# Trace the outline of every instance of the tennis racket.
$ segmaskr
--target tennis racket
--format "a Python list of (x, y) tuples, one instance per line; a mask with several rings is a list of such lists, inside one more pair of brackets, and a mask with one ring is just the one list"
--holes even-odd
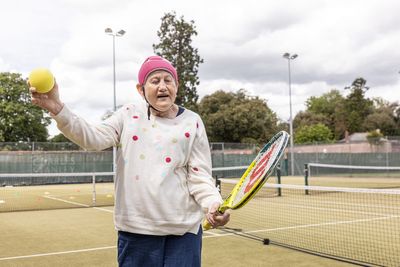
[[(260, 151), (256, 157), (244, 173), (229, 195), (218, 209), (218, 212), (222, 214), (228, 209), (236, 209), (240, 208), (253, 198), (260, 188), (264, 185), (268, 178), (273, 172), (277, 164), (280, 160), (288, 143), (289, 135), (286, 131), (282, 131), (273, 136), (272, 138)], [(206, 230), (212, 228), (206, 218), (203, 223), (203, 229)]]

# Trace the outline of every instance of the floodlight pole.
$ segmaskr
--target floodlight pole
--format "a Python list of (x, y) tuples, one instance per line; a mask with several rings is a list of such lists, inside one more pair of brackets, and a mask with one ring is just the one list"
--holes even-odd
[[(120, 37), (124, 35), (125, 33), (124, 29), (123, 31), (122, 29), (115, 33), (113, 31), (111, 28), (106, 28), (105, 31), (105, 33), (112, 36), (113, 45), (112, 49), (113, 53), (113, 112), (116, 112), (117, 108), (116, 97), (116, 77), (115, 58), (115, 37)], [(115, 176), (116, 174), (117, 169), (116, 166), (116, 148), (114, 145), (113, 150), (113, 170)]]
[(291, 60), (293, 60), (299, 56), (296, 54), (291, 55), (290, 53), (284, 53), (282, 56), (288, 60), (288, 70), (289, 96), (290, 116), (289, 121), (290, 141), (290, 155), (291, 175), (294, 176), (294, 145), (293, 138), (294, 140), (293, 125), (292, 104), (291, 89), (291, 69), (290, 64)]
[(124, 30), (120, 30), (117, 32), (115, 34), (111, 28), (106, 28), (105, 31), (105, 33), (112, 36), (113, 46), (112, 50), (113, 52), (113, 101), (113, 111), (115, 112), (117, 108), (116, 99), (116, 81), (115, 54), (115, 37), (120, 37), (124, 35), (125, 33), (125, 31)]

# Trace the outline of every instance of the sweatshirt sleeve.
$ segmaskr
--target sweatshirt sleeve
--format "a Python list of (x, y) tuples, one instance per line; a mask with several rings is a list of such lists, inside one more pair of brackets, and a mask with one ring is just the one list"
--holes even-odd
[(89, 150), (95, 150), (99, 151), (114, 146), (118, 145), (120, 136), (122, 129), (122, 118), (121, 113), (117, 111), (111, 117), (99, 124), (95, 125), (90, 124), (75, 114), (64, 105), (63, 109), (56, 115), (52, 115), (53, 119), (56, 121), (58, 129), (69, 139), (83, 148)]
[(204, 209), (208, 209), (212, 203), (217, 202), (222, 203), (222, 199), (220, 194), (214, 184), (214, 181), (212, 177), (212, 167), (210, 150), (208, 140), (202, 120), (198, 118), (196, 135), (190, 154), (188, 164), (188, 185), (190, 193), (201, 206)]

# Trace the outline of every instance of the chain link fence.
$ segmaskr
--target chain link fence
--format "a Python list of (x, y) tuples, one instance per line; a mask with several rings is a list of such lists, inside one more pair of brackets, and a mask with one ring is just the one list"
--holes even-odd
[[(0, 173), (31, 173), (56, 172), (60, 173), (69, 172), (103, 172), (112, 171), (112, 149), (98, 152), (86, 151), (73, 143), (27, 142), (7, 143), (0, 143)], [(358, 139), (332, 143), (317, 143), (301, 145), (295, 145), (293, 150), (294, 156), (295, 175), (303, 175), (304, 163), (318, 163), (367, 166), (400, 166), (400, 137), (390, 137), (374, 139), (369, 139), (364, 136)], [(231, 143), (210, 143), (211, 154), (213, 167), (221, 167), (244, 166), (250, 164), (261, 147), (253, 144)], [(290, 164), (290, 148), (288, 148), (281, 165), (282, 175), (287, 175)]]

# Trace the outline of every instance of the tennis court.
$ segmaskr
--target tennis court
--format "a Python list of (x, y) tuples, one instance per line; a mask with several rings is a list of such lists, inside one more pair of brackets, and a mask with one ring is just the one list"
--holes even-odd
[[(396, 190), (386, 190), (385, 194), (370, 192), (336, 191), (329, 188), (304, 187), (304, 177), (284, 177), (283, 182), (290, 185), (275, 185), (275, 180), (271, 178), (267, 188), (263, 188), (251, 202), (241, 209), (232, 212), (232, 219), (226, 228), (208, 231), (204, 235), (204, 247), (203, 260), (204, 266), (214, 266), (217, 261), (220, 266), (349, 266), (351, 264), (305, 253), (307, 252), (356, 263), (365, 266), (398, 266), (400, 262), (400, 238), (396, 235), (400, 230), (400, 196)], [(0, 266), (116, 266), (116, 235), (113, 225), (113, 183), (97, 183), (95, 184), (79, 184), (0, 187), (0, 235), (2, 239), (0, 246)], [(226, 196), (236, 181), (233, 179), (222, 179), (222, 194)], [(263, 245), (268, 241), (271, 245)]]
[[(116, 234), (113, 227), (112, 207), (102, 207), (100, 208), (80, 208), (32, 211), (6, 212), (0, 213), (0, 235), (2, 239), (0, 246), (0, 266), (116, 266)], [(259, 242), (238, 236), (219, 230), (213, 230), (204, 234), (203, 253), (203, 266), (231, 266), (350, 266), (347, 264), (275, 246), (266, 246)]]

